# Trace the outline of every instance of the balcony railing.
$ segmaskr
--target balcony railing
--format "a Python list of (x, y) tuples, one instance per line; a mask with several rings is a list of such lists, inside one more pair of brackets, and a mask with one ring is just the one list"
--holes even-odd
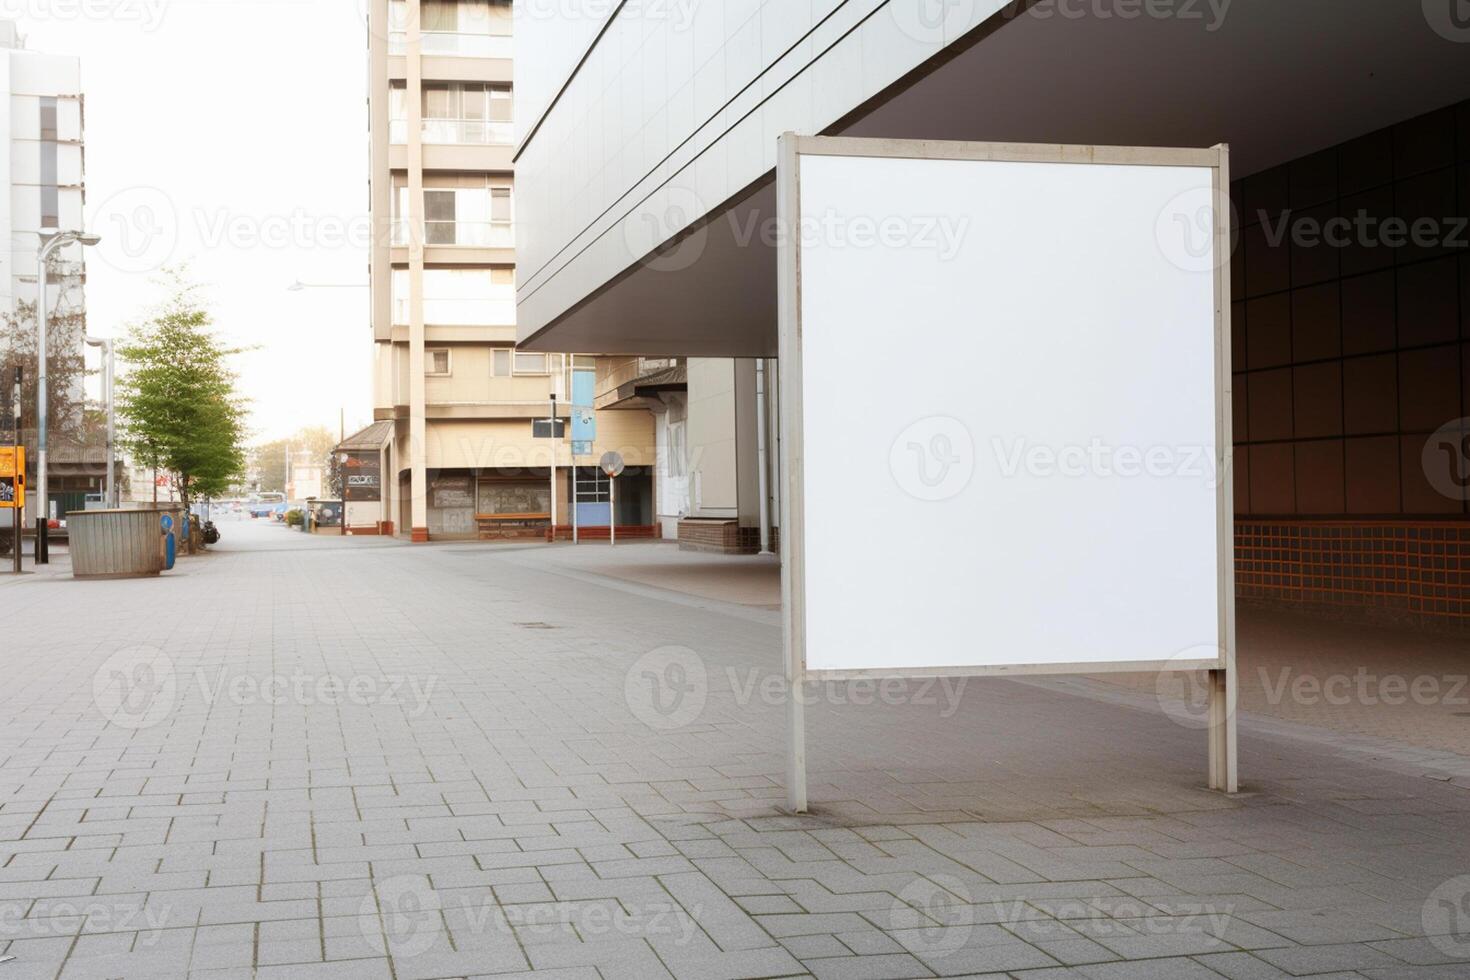
[(510, 145), (515, 141), (513, 123), (507, 122), (461, 119), (423, 119), (422, 137), (426, 143), (449, 144)]
[[(508, 35), (500, 35), (426, 31), (421, 33), (421, 50), (423, 55), (508, 59), (512, 58), (512, 38)], [(408, 46), (407, 34), (403, 32), (394, 32), (389, 37), (389, 55), (406, 55)]]
[[(461, 246), (487, 248), (513, 248), (515, 243), (513, 224), (501, 222), (426, 221), (425, 226), (424, 244), (430, 246)], [(409, 221), (400, 220), (394, 223), (393, 245), (406, 245), (410, 243)]]
[[(464, 298), (425, 298), (423, 302), (425, 324), (439, 326), (514, 326), (516, 322), (516, 304), (514, 298), (502, 298), (472, 299)], [(407, 297), (399, 296), (394, 298), (394, 325), (405, 326), (411, 323), (409, 301)]]
[[(443, 145), (514, 145), (513, 124), (508, 122), (459, 119), (424, 119), (421, 128), (424, 143)], [(389, 139), (391, 143), (398, 145), (407, 144), (408, 124), (406, 120), (396, 119), (390, 121)]]

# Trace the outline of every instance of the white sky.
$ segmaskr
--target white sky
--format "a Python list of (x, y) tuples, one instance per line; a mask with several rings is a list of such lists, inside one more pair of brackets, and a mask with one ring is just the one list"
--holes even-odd
[[(360, 13), (364, 0), (0, 0), (0, 17), (17, 21), (30, 49), (80, 57), (85, 96), (87, 221), (105, 242), (88, 253), (88, 326), (93, 335), (117, 335), (160, 295), (152, 269), (187, 261), (193, 278), (204, 283), (218, 330), (233, 343), (261, 348), (238, 361), (242, 390), (253, 401), (253, 442), (279, 437), (311, 423), (337, 428), (340, 409), (345, 409), (348, 432), (371, 421), (371, 343), (367, 281), (366, 29)], [(361, 288), (285, 289), (296, 280), (321, 284), (360, 284)]]

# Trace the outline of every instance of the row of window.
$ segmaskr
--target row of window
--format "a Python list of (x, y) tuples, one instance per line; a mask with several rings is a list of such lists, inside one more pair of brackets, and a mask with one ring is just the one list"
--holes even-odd
[(407, 34), (417, 16), (417, 27), (421, 33), (421, 49), (424, 54), (507, 59), (511, 57), (511, 37), (513, 22), (510, 0), (424, 0), (416, 9), (405, 0), (392, 0), (389, 9), (389, 54), (404, 55), (407, 50)]
[(422, 31), (496, 34), (509, 34), (512, 18), (510, 0), (422, 0), (417, 6), (417, 13), (407, 0), (389, 0), (389, 30), (398, 32), (407, 31), (416, 15), (419, 19), (419, 26)]
[[(462, 245), (479, 247), (510, 248), (514, 246), (512, 189), (508, 186), (485, 186), (473, 188), (432, 188), (424, 190), (425, 227), (424, 240), (425, 245)], [(407, 244), (410, 236), (408, 187), (400, 187), (394, 201), (394, 228), (393, 245)]]
[(54, 97), (40, 97), (40, 122), (39, 163), (41, 212), (40, 227), (44, 229), (60, 228), (58, 173), (58, 99)]
[[(513, 99), (509, 85), (458, 83), (425, 83), (422, 94), (422, 138), (426, 143), (508, 145), (513, 143)], [(400, 144), (407, 142), (407, 89), (402, 83), (390, 87), (390, 142)]]
[[(553, 372), (553, 355), (544, 353), (522, 352), (507, 348), (498, 348), (493, 351), (491, 376), (497, 378), (519, 376), (550, 376)], [(448, 348), (432, 348), (425, 351), (426, 375), (446, 377), (452, 375), (452, 351)], [(595, 360), (589, 355), (575, 355), (571, 360), (572, 370), (594, 370)]]

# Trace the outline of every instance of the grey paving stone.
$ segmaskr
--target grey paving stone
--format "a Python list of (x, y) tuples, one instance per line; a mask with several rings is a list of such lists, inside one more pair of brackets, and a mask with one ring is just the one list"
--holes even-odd
[[(1425, 901), (1470, 861), (1470, 792), (1441, 776), (1470, 766), (1452, 753), (1385, 749), (1382, 758), (1246, 726), (1242, 755), (1249, 792), (1231, 800), (1200, 788), (1204, 741), (1156, 712), (1059, 688), (994, 680), (972, 682), (952, 717), (908, 705), (871, 712), (821, 702), (808, 709), (813, 815), (781, 815), (783, 706), (738, 699), (727, 673), (769, 672), (780, 658), (779, 624), (768, 612), (683, 602), (561, 574), (562, 548), (511, 551), (478, 545), (414, 548), (391, 542), (304, 540), (261, 527), (253, 544), (242, 527), (237, 542), (156, 582), (79, 583), (59, 578), (0, 585), (9, 631), (32, 656), (0, 656), (8, 682), (0, 704), (0, 944), (17, 959), (4, 976), (255, 977), (428, 977), (541, 973), (555, 978), (888, 977), (1001, 973), (1052, 980), (1216, 977), (1269, 980), (1287, 973), (1433, 979), (1470, 974), (1421, 934)], [(218, 677), (292, 675), (435, 681), (424, 704), (237, 703), (203, 696)], [(650, 728), (623, 697), (629, 669), (649, 650), (672, 643), (696, 651), (710, 683), (701, 717), (681, 730)], [(92, 700), (93, 678), (116, 651), (143, 644), (172, 659), (177, 702), (151, 727), (111, 724)], [(957, 910), (971, 925), (950, 951), (944, 929), (916, 929), (916, 913), (943, 923)], [(418, 881), (403, 904), (379, 910), (387, 882)], [(946, 899), (931, 917), (914, 882), (937, 882)], [(597, 560), (639, 561), (641, 544)], [(1224, 929), (1178, 925), (1214, 915)], [(529, 632), (514, 624), (536, 620), (559, 628)], [(125, 910), (159, 928), (122, 921)]]

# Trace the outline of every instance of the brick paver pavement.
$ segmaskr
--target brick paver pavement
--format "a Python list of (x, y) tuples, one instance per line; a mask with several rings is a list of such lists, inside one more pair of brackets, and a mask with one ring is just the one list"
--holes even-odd
[(0, 906), (1, 977), (427, 978), (538, 973), (557, 978), (1009, 976), (1043, 978), (1465, 977), (1470, 974), (1470, 776), (1429, 749), (1380, 754), (1246, 723), (1241, 746), (1245, 793), (1229, 799), (1203, 789), (1204, 740), (1187, 715), (1076, 680), (830, 688), (808, 709), (813, 815), (780, 815), (784, 711), (776, 613), (607, 579), (549, 560), (543, 548), (310, 539), (276, 528), (224, 525), (227, 546), (161, 580), (87, 583), (50, 576), (0, 584), (5, 685), (0, 700)]

